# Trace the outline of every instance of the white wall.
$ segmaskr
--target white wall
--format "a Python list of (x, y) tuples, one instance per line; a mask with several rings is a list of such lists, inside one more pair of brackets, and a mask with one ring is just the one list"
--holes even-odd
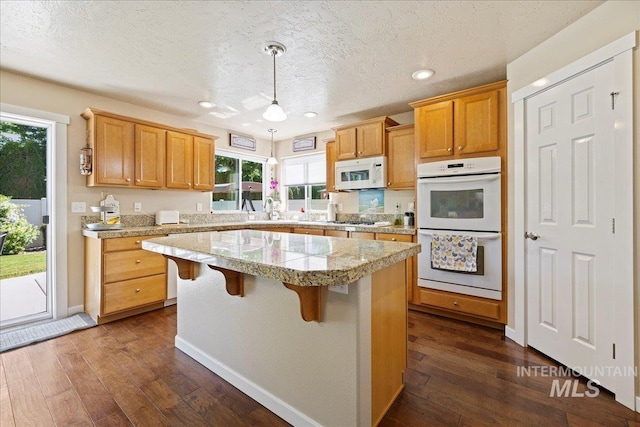
[[(79, 149), (85, 144), (86, 122), (80, 115), (86, 107), (90, 107), (131, 117), (155, 122), (175, 127), (195, 129), (203, 133), (218, 136), (216, 147), (231, 151), (243, 151), (229, 147), (229, 132), (223, 129), (212, 127), (186, 118), (164, 113), (118, 101), (105, 97), (0, 70), (0, 101), (3, 103), (70, 116), (71, 120), (68, 127), (67, 158), (68, 168), (66, 182), (56, 182), (56, 188), (67, 188), (68, 199), (58, 202), (67, 206), (67, 251), (66, 255), (68, 272), (68, 306), (74, 307), (83, 305), (84, 267), (83, 238), (81, 234), (80, 215), (92, 215), (90, 211), (84, 214), (71, 214), (71, 201), (86, 202), (87, 207), (96, 205), (101, 198), (101, 193), (111, 193), (120, 203), (122, 214), (133, 214), (133, 202), (141, 202), (144, 213), (154, 214), (157, 210), (168, 209), (176, 209), (186, 213), (195, 213), (197, 202), (209, 207), (211, 199), (211, 192), (197, 192), (154, 190), (140, 190), (98, 187), (90, 188), (85, 186), (85, 177), (79, 173)], [(270, 151), (270, 141), (257, 139), (257, 151), (245, 152), (267, 158)]]
[[(510, 100), (513, 92), (553, 72), (627, 34), (640, 29), (640, 1), (613, 1), (609, 0), (582, 18), (512, 62), (507, 66), (508, 94)], [(634, 204), (635, 213), (634, 224), (634, 248), (636, 257), (640, 257), (640, 149), (638, 145), (640, 140), (640, 52), (637, 48), (634, 53), (634, 143), (635, 149)], [(513, 260), (514, 247), (511, 239), (508, 252), (510, 254), (508, 279), (509, 291), (509, 322), (513, 327), (513, 293), (514, 283)], [(513, 107), (509, 102), (509, 177), (513, 177), (513, 146), (514, 142), (513, 125)], [(635, 266), (636, 316), (636, 325), (640, 324), (640, 317), (638, 313), (640, 305), (640, 258)], [(636, 326), (636, 366), (640, 366), (640, 327)], [(513, 182), (509, 181), (509, 218), (513, 218)], [(513, 223), (509, 224), (509, 233), (513, 236)], [(640, 377), (636, 389), (640, 391)]]

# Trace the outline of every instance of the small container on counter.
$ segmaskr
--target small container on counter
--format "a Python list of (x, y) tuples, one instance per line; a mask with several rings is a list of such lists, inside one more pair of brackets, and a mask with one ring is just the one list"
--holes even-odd
[(414, 214), (413, 212), (405, 212), (404, 221), (404, 226), (407, 227), (414, 227), (415, 223), (415, 219)]

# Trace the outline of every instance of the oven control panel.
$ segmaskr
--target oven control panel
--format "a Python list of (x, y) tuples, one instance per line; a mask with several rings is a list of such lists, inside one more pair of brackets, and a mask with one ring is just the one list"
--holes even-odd
[(486, 157), (462, 159), (425, 163), (417, 165), (417, 177), (426, 177), (447, 176), (465, 174), (479, 174), (501, 172), (501, 158), (497, 156), (492, 157)]

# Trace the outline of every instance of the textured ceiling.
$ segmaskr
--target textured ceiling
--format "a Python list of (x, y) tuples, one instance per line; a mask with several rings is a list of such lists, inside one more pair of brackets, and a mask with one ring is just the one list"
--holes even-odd
[[(0, 1), (0, 68), (36, 77), (263, 138), (269, 138), (268, 127), (278, 128), (277, 139), (284, 139), (367, 118), (410, 111), (409, 102), (505, 78), (507, 64), (599, 5), (602, 1), (359, 1), (337, 2), (313, 1), (245, 2), (216, 1)], [(262, 120), (262, 114), (272, 97), (272, 58), (261, 51), (270, 39), (286, 44), (287, 52), (277, 59), (278, 99), (289, 119), (274, 124)], [(411, 79), (411, 72), (421, 68), (433, 68), (437, 74), (422, 83)], [(207, 98), (216, 104), (215, 117), (196, 103)], [(305, 110), (319, 113), (314, 119), (303, 118)]]

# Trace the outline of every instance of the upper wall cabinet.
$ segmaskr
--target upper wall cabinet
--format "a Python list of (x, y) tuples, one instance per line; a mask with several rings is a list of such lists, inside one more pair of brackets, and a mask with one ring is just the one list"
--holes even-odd
[(414, 155), (414, 124), (402, 125), (387, 128), (387, 134), (388, 177), (387, 188), (395, 190), (415, 188), (416, 180), (416, 173)]
[(506, 80), (495, 83), (411, 103), (415, 116), (415, 134), (416, 156), (419, 163), (432, 158), (462, 157), (499, 150), (506, 140)]
[(92, 109), (87, 109), (81, 114), (87, 121), (87, 143), (93, 150), (93, 173), (87, 176), (87, 186), (96, 186), (165, 189), (190, 189), (200, 191), (212, 191), (214, 186), (214, 141), (217, 137), (201, 134), (194, 131), (179, 129)]
[(358, 123), (340, 127), (334, 128), (336, 135), (336, 160), (346, 160), (361, 157), (366, 157), (381, 156), (385, 155), (386, 141), (386, 127), (399, 124), (388, 117), (384, 116)]
[(337, 191), (335, 188), (335, 173), (336, 151), (336, 145), (334, 140), (327, 140), (325, 153), (326, 157), (326, 190), (329, 192), (333, 192)]

